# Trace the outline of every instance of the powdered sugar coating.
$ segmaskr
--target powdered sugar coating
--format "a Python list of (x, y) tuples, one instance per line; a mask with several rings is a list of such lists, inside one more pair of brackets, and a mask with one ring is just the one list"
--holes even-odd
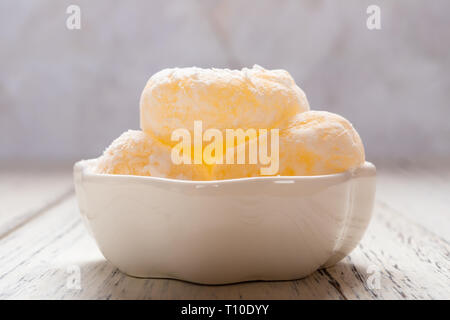
[(150, 78), (142, 93), (140, 103), (140, 117), (141, 129), (153, 134), (166, 144), (171, 144), (170, 137), (174, 129), (185, 128), (192, 131), (194, 120), (202, 120), (204, 129), (215, 128), (222, 130), (229, 128), (277, 128), (281, 126), (295, 114), (309, 110), (309, 105), (305, 94), (296, 84), (288, 72), (284, 70), (268, 70), (256, 65), (252, 69), (245, 68), (238, 70), (223, 69), (181, 68), (166, 69), (157, 73)]

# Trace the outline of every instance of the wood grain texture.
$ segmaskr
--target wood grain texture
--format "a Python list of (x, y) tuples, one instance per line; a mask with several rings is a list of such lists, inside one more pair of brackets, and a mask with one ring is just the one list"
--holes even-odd
[[(65, 299), (313, 299), (450, 299), (450, 244), (448, 239), (449, 221), (449, 171), (413, 168), (403, 169), (398, 168), (384, 172), (379, 170), (378, 191), (374, 216), (365, 237), (352, 254), (333, 267), (318, 271), (306, 278), (294, 281), (254, 282), (217, 286), (207, 286), (166, 279), (139, 279), (124, 275), (103, 258), (94, 241), (87, 233), (80, 219), (74, 195), (70, 195), (51, 206), (45, 207), (40, 214), (15, 228), (0, 239), (0, 299), (26, 298)], [(80, 288), (75, 288), (72, 281), (77, 274), (80, 270)]]
[(0, 173), (0, 238), (31, 219), (37, 215), (44, 212), (49, 208), (57, 203), (69, 195), (73, 192), (72, 176), (70, 172), (61, 170), (37, 169), (38, 168), (20, 170), (16, 168), (9, 169), (1, 168)]

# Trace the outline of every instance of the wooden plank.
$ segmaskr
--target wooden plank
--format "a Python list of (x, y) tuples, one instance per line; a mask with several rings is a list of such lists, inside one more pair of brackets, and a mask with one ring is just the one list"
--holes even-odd
[(56, 171), (47, 169), (21, 169), (23, 170), (1, 168), (0, 173), (0, 238), (57, 203), (73, 192), (73, 188), (72, 175), (70, 170), (60, 170)]
[(425, 165), (398, 165), (392, 168), (380, 169), (378, 171), (377, 199), (385, 206), (389, 207), (391, 211), (401, 214), (406, 218), (413, 222), (421, 225), (436, 234), (450, 242), (450, 170), (441, 164), (438, 163), (432, 167)]
[[(82, 225), (74, 197), (62, 202), (0, 240), (0, 298), (92, 299), (270, 299), (399, 299), (450, 298), (450, 247), (448, 241), (390, 206), (392, 199), (388, 201), (379, 196), (377, 202), (374, 218), (365, 237), (357, 249), (348, 257), (334, 267), (319, 271), (304, 279), (293, 281), (271, 282), (254, 282), (222, 286), (203, 286), (175, 280), (159, 279), (139, 279), (125, 276), (104, 259)], [(80, 271), (80, 290), (70, 285), (78, 267)], [(368, 279), (380, 279), (380, 287), (372, 288)], [(387, 182), (383, 182), (379, 187), (385, 189)]]

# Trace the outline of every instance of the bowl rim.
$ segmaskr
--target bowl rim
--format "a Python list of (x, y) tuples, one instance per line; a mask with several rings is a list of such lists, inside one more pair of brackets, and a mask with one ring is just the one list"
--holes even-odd
[(103, 179), (111, 179), (127, 181), (136, 181), (147, 182), (151, 181), (160, 182), (193, 185), (213, 185), (234, 183), (256, 181), (274, 181), (289, 184), (288, 180), (295, 181), (302, 181), (339, 179), (356, 176), (358, 172), (364, 171), (364, 176), (373, 176), (376, 172), (376, 167), (370, 161), (365, 161), (360, 167), (351, 169), (338, 173), (322, 175), (300, 176), (277, 176), (255, 177), (251, 177), (216, 180), (188, 180), (169, 178), (149, 176), (128, 175), (122, 174), (104, 174), (91, 172), (87, 170), (90, 164), (92, 164), (97, 158), (92, 159), (80, 160), (74, 164), (74, 172), (80, 173), (83, 177), (96, 180)]

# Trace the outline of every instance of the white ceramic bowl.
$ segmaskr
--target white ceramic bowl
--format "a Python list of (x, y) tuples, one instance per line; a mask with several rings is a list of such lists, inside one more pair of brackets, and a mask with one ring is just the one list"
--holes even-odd
[(90, 171), (95, 160), (83, 160), (74, 165), (75, 188), (82, 217), (105, 257), (126, 274), (138, 277), (152, 277), (173, 278), (207, 284), (221, 284), (253, 280), (286, 280), (304, 277), (318, 269), (335, 264), (352, 251), (358, 243), (367, 227), (372, 213), (375, 191), (375, 166), (369, 163), (352, 172), (318, 176), (261, 177), (214, 181), (190, 181), (151, 177), (95, 174)]

